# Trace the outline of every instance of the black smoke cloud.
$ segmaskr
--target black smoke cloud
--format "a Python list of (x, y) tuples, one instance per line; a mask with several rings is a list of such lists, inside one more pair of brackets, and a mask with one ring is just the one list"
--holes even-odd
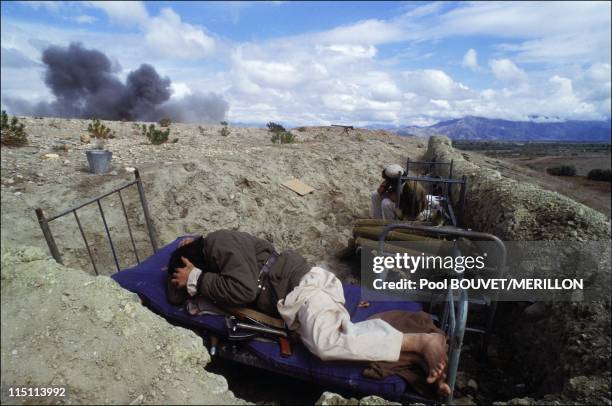
[(85, 49), (80, 43), (71, 43), (68, 48), (52, 46), (43, 51), (42, 60), (46, 67), (45, 82), (55, 97), (55, 101), (34, 104), (22, 99), (4, 99), (5, 103), (14, 114), (76, 118), (97, 118), (109, 120), (129, 120), (156, 121), (163, 117), (167, 117), (177, 122), (211, 122), (224, 120), (228, 109), (228, 103), (220, 96), (213, 93), (196, 93), (177, 100), (171, 100), (171, 80), (166, 77), (161, 77), (151, 65), (143, 64), (137, 69), (129, 73), (124, 84), (117, 76), (112, 63), (104, 53), (93, 49)]

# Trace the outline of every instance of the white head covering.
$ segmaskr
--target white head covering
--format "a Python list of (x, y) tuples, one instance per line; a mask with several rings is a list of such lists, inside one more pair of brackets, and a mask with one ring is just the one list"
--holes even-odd
[(403, 169), (400, 165), (396, 164), (390, 164), (385, 167), (384, 170), (385, 175), (390, 178), (397, 178), (403, 174)]

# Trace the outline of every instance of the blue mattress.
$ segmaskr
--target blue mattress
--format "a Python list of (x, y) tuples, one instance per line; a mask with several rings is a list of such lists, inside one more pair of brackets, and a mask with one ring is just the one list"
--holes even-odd
[[(282, 357), (277, 343), (252, 340), (245, 343), (246, 348), (272, 368), (306, 378), (325, 386), (346, 388), (367, 394), (376, 394), (391, 399), (397, 399), (406, 391), (406, 383), (398, 376), (394, 375), (381, 380), (376, 380), (363, 377), (361, 372), (367, 364), (357, 362), (323, 361), (309, 352), (305, 347), (298, 343), (292, 345), (293, 354), (289, 357)], [(226, 336), (224, 316), (212, 315), (190, 316), (182, 306), (171, 305), (166, 299), (166, 273), (160, 269), (167, 265), (170, 255), (177, 247), (180, 237), (138, 265), (121, 271), (111, 277), (124, 288), (138, 294), (150, 308), (171, 322), (191, 327), (196, 331), (205, 330), (216, 334), (221, 337)], [(344, 290), (347, 308), (354, 322), (362, 321), (374, 314), (390, 310), (420, 311), (422, 307), (420, 303), (414, 302), (381, 301), (371, 302), (369, 307), (358, 309), (361, 293), (360, 286), (344, 284)]]

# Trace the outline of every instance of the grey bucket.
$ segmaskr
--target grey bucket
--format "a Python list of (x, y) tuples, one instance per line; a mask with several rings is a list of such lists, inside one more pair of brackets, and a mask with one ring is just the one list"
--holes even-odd
[(86, 153), (89, 164), (90, 172), (98, 174), (102, 174), (108, 172), (110, 168), (110, 162), (112, 158), (112, 152), (107, 150), (102, 150), (97, 149), (93, 150), (87, 150)]

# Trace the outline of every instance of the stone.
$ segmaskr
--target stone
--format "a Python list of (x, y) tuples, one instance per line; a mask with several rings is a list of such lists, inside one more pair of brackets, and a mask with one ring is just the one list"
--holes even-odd
[(54, 153), (48, 153), (44, 155), (43, 154), (43, 159), (59, 159), (59, 155)]
[(87, 144), (91, 142), (91, 138), (89, 134), (84, 134), (80, 136), (80, 141), (83, 143)]
[(338, 394), (331, 392), (325, 391), (321, 396), (315, 403), (315, 405), (354, 405), (359, 406), (364, 405), (401, 405), (400, 403), (388, 401), (380, 397), (376, 396), (367, 396), (360, 399), (352, 398), (345, 398)]
[(131, 173), (133, 173), (135, 170), (135, 168), (131, 167), (126, 167), (124, 168), (126, 172)]
[(479, 390), (478, 389), (478, 386), (477, 382), (473, 379), (469, 379), (467, 383), (467, 387), (473, 389), (475, 391)]
[(471, 399), (467, 397), (460, 397), (462, 398), (457, 398), (453, 399), (453, 405), (463, 405), (467, 406), (476, 405), (476, 403)]

